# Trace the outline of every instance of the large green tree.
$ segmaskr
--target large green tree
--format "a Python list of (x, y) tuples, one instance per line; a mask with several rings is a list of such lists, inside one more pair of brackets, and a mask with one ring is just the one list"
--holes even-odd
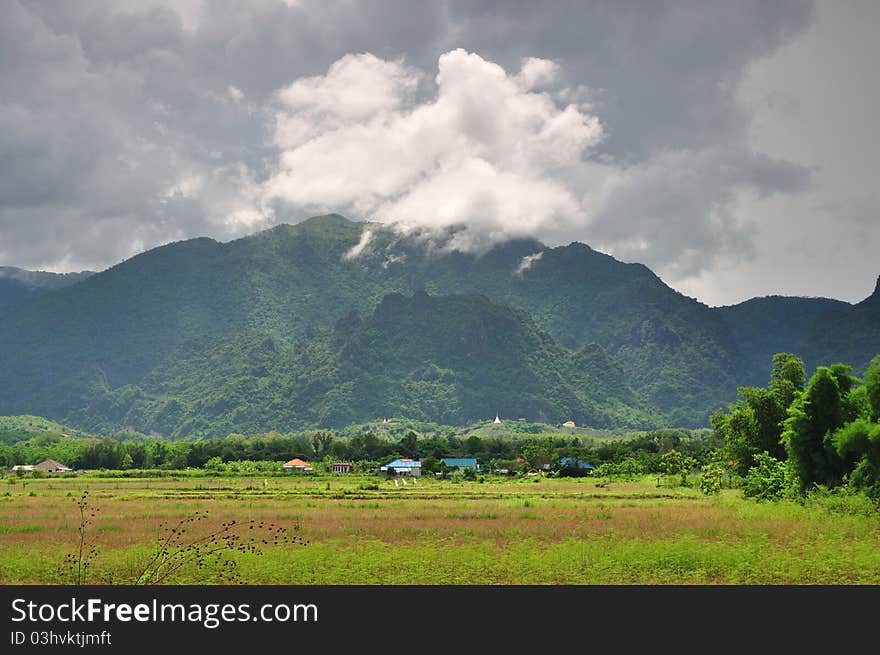
[(854, 387), (859, 381), (849, 374), (850, 367), (838, 364), (830, 367), (818, 367), (805, 391), (796, 398), (789, 409), (782, 437), (789, 457), (794, 463), (799, 477), (801, 492), (817, 484), (832, 486), (839, 485), (847, 469), (832, 440), (832, 435), (846, 423), (858, 417), (852, 416), (858, 404), (853, 400), (864, 393)]
[(522, 456), (532, 469), (541, 469), (546, 465), (554, 463), (557, 458), (556, 451), (553, 444), (552, 439), (546, 438), (544, 439), (532, 439), (524, 443), (522, 447)]
[(718, 411), (712, 418), (712, 425), (724, 439), (727, 457), (735, 462), (735, 471), (744, 476), (755, 463), (755, 455), (766, 452), (776, 459), (786, 459), (786, 451), (781, 441), (783, 423), (787, 416), (787, 409), (804, 389), (805, 374), (803, 361), (792, 353), (777, 353), (772, 360), (772, 369), (770, 382), (767, 388), (753, 387), (743, 387), (739, 389), (741, 399), (728, 407), (728, 412)]
[(850, 484), (856, 489), (866, 491), (870, 497), (880, 499), (880, 423), (873, 422), (866, 418), (860, 418), (848, 424), (839, 430), (833, 435), (832, 440), (838, 454), (850, 470), (849, 477)]
[(864, 383), (871, 408), (872, 418), (875, 422), (880, 421), (880, 355), (873, 358), (864, 376)]
[(772, 365), (770, 389), (780, 405), (787, 409), (799, 393), (803, 391), (806, 380), (806, 375), (803, 360), (791, 353), (782, 352), (774, 355), (772, 359)]

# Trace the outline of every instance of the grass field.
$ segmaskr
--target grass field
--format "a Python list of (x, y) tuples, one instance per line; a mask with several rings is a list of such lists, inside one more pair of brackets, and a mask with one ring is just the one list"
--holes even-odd
[[(848, 498), (759, 504), (742, 498), (738, 490), (724, 490), (720, 496), (707, 498), (694, 489), (657, 487), (655, 478), (597, 486), (597, 479), (486, 479), (485, 483), (426, 479), (400, 487), (375, 477), (314, 475), (264, 478), (159, 478), (155, 479), (45, 478), (0, 484), (0, 584), (60, 583), (63, 558), (75, 549), (79, 516), (75, 502), (86, 489), (92, 506), (100, 509), (86, 537), (98, 547), (88, 582), (132, 584), (167, 526), (200, 511), (209, 513), (198, 529), (211, 530), (226, 522), (271, 521), (287, 527), (308, 541), (308, 546), (266, 546), (261, 554), (233, 554), (245, 583), (261, 584), (880, 584), (880, 514), (867, 500)], [(223, 582), (214, 569), (187, 567), (166, 582), (187, 584)]]

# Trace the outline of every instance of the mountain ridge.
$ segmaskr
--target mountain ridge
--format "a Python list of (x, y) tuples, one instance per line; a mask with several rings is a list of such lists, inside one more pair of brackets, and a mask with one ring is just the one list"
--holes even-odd
[[(354, 314), (367, 316), (390, 295), (455, 296), (477, 292), (492, 304), (512, 309), (570, 353), (595, 343), (623, 375), (628, 386), (660, 424), (703, 427), (712, 411), (732, 400), (743, 380), (765, 381), (772, 349), (791, 350), (802, 346), (814, 359), (823, 357), (822, 344), (799, 323), (783, 322), (781, 338), (766, 339), (770, 317), (785, 318), (791, 310), (751, 311), (755, 303), (714, 309), (667, 286), (654, 272), (642, 264), (621, 262), (578, 242), (552, 248), (530, 239), (509, 240), (478, 254), (444, 250), (452, 234), (399, 233), (383, 224), (353, 221), (334, 213), (284, 225), (224, 243), (203, 237), (175, 242), (149, 250), (72, 285), (19, 305), (0, 318), (0, 339), (11, 345), (0, 356), (0, 413), (37, 413), (61, 420), (73, 415), (84, 425), (90, 413), (112, 412), (91, 402), (106, 391), (140, 387), (164, 360), (188, 344), (260, 333), (285, 348)], [(768, 302), (795, 307), (815, 325), (826, 308), (834, 315), (851, 311), (846, 302), (789, 300)]]
[(94, 274), (94, 271), (85, 271), (62, 273), (29, 270), (12, 266), (0, 266), (0, 316), (6, 310), (19, 303), (76, 283)]

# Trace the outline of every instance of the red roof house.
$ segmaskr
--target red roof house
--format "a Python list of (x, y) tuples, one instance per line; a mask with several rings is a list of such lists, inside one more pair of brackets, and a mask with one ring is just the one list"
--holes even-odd
[(312, 467), (306, 462), (298, 458), (294, 458), (283, 465), (283, 469), (286, 471), (313, 471)]

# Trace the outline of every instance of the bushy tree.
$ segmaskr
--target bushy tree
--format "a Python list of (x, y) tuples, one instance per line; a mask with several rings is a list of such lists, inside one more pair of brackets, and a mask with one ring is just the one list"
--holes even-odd
[(724, 437), (725, 449), (728, 458), (733, 461), (736, 472), (742, 475), (749, 469), (754, 453), (753, 440), (758, 431), (758, 425), (754, 410), (742, 401), (729, 406), (728, 413), (721, 411), (715, 413), (711, 419), (712, 424), (716, 431)]
[(832, 440), (838, 454), (851, 470), (849, 477), (849, 483), (854, 489), (866, 491), (869, 496), (876, 499), (880, 498), (880, 423), (875, 423), (865, 418), (860, 418), (837, 431), (833, 436)]
[(418, 434), (413, 430), (408, 430), (406, 434), (401, 439), (398, 445), (398, 448), (402, 456), (409, 458), (415, 458), (419, 456), (418, 439)]
[(806, 374), (803, 361), (792, 353), (778, 353), (773, 356), (770, 386), (771, 391), (778, 399), (781, 405), (787, 408), (798, 394), (805, 388)]
[(598, 477), (623, 478), (631, 480), (644, 473), (644, 469), (639, 461), (631, 457), (629, 457), (618, 463), (606, 462), (601, 464), (594, 470), (594, 475)]
[(315, 457), (319, 459), (329, 452), (334, 440), (334, 435), (332, 432), (325, 430), (320, 430), (312, 433), (309, 437), (309, 442), (314, 452)]
[(760, 500), (775, 500), (784, 497), (793, 486), (793, 477), (790, 465), (786, 462), (779, 461), (765, 452), (755, 455), (755, 465), (747, 472), (744, 488), (744, 495)]
[(721, 464), (716, 462), (711, 462), (701, 467), (700, 486), (701, 492), (705, 495), (714, 495), (720, 493), (724, 470)]
[(684, 456), (674, 448), (661, 456), (661, 467), (665, 476), (679, 476), (684, 468)]
[(880, 355), (873, 358), (864, 376), (864, 383), (871, 411), (871, 419), (876, 422), (880, 421)]
[(206, 461), (203, 468), (208, 471), (216, 473), (221, 472), (224, 468), (224, 464), (222, 459), (218, 456), (214, 456)]
[(472, 457), (479, 457), (484, 454), (485, 448), (482, 439), (475, 435), (471, 435), (466, 441), (467, 454)]
[(840, 483), (844, 472), (843, 464), (831, 440), (831, 435), (845, 423), (845, 392), (842, 387), (848, 390), (852, 385), (849, 375), (839, 368), (819, 367), (811, 379), (806, 390), (794, 401), (789, 409), (789, 415), (784, 424), (783, 438), (789, 458), (793, 461), (799, 479), (801, 491), (805, 491), (815, 484), (834, 486)]
[(522, 448), (522, 456), (532, 469), (539, 469), (548, 464), (552, 464), (557, 458), (556, 451), (553, 444), (552, 439), (532, 439), (525, 443)]
[(633, 458), (628, 457), (619, 464), (619, 468), (621, 475), (628, 479), (632, 479), (644, 473), (644, 469), (641, 462)]
[(752, 459), (756, 453), (765, 451), (780, 459), (785, 458), (785, 448), (780, 442), (782, 430), (782, 424), (785, 418), (793, 396), (789, 397), (788, 387), (781, 394), (771, 389), (747, 387), (740, 389), (740, 394), (744, 397), (746, 406), (751, 410), (754, 417), (753, 432), (746, 435), (747, 443), (751, 456), (745, 459)]
[(790, 353), (778, 353), (773, 357), (770, 383), (767, 388), (743, 387), (739, 389), (740, 400), (729, 406), (728, 412), (719, 411), (710, 419), (714, 428), (724, 438), (727, 458), (734, 461), (735, 472), (744, 476), (754, 464), (755, 454), (766, 452), (779, 459), (787, 458), (787, 453), (781, 439), (788, 408), (803, 390), (805, 375), (803, 360)]

